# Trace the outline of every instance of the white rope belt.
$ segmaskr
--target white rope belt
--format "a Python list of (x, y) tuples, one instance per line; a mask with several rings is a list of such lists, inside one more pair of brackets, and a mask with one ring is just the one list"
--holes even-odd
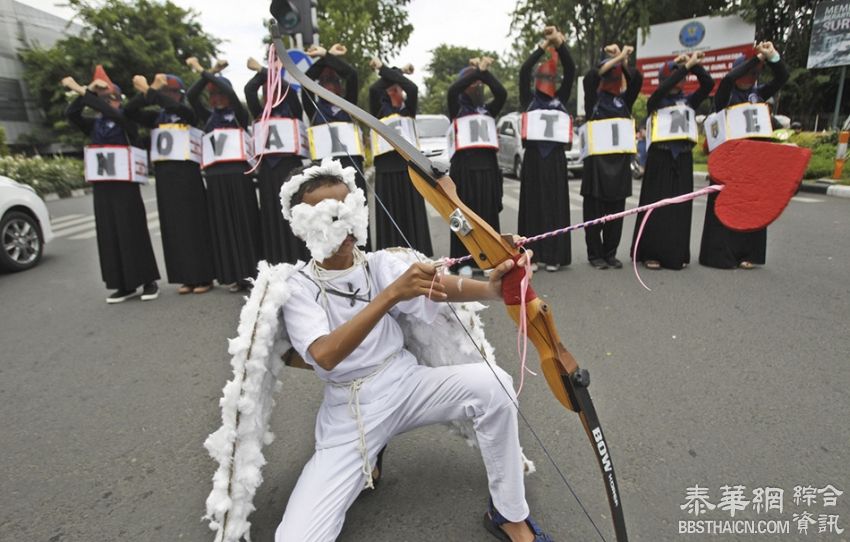
[(372, 475), (373, 468), (369, 460), (365, 432), (360, 405), (359, 394), (362, 386), (381, 372), (389, 365), (389, 361), (398, 355), (402, 351), (399, 350), (386, 357), (378, 367), (372, 372), (362, 377), (353, 380), (349, 382), (329, 382), (331, 386), (339, 388), (348, 388), (349, 392), (349, 398), (348, 407), (357, 424), (358, 438), (358, 447), (362, 460), (362, 472), (366, 477), (366, 483), (365, 487), (374, 489), (374, 483)]

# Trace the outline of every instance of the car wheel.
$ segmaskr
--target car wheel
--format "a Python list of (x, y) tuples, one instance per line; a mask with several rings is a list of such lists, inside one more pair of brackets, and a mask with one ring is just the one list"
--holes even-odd
[(522, 161), (521, 157), (517, 155), (514, 159), (513, 172), (513, 177), (519, 180), (521, 175), (522, 167)]
[(20, 271), (28, 269), (36, 265), (42, 257), (43, 249), (42, 234), (36, 220), (25, 213), (13, 211), (6, 214), (0, 221), (0, 268), (10, 271)]

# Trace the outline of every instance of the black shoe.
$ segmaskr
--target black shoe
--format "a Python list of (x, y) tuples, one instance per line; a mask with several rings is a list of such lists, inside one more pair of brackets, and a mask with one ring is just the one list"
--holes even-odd
[(604, 270), (604, 269), (608, 269), (608, 265), (604, 259), (598, 258), (593, 258), (589, 260), (589, 261), (592, 266), (597, 269)]
[(605, 258), (605, 261), (609, 267), (617, 269), (619, 269), (623, 267), (623, 263), (614, 256), (610, 256)]
[(158, 286), (156, 282), (152, 282), (145, 285), (141, 296), (141, 300), (143, 301), (156, 300), (159, 294), (159, 290)]
[(135, 290), (118, 290), (106, 298), (106, 302), (110, 304), (114, 304), (123, 302), (131, 298), (138, 296), (140, 294)]

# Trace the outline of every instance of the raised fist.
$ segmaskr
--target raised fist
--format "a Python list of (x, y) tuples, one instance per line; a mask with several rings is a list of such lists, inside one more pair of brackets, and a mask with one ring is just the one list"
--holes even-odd
[(86, 89), (76, 82), (74, 78), (69, 76), (65, 76), (61, 81), (61, 84), (70, 91), (75, 92), (80, 95), (84, 95), (86, 90)]
[(414, 66), (410, 63), (406, 63), (401, 69), (402, 73), (409, 75), (413, 73), (414, 73)]
[(139, 92), (143, 94), (147, 92), (150, 87), (146, 78), (142, 75), (135, 75), (132, 79), (132, 83), (134, 88)]
[(198, 73), (202, 72), (203, 68), (200, 63), (197, 57), (193, 57), (186, 58), (186, 64), (191, 68), (193, 72)]
[(476, 57), (469, 59), (469, 65), (474, 67), (479, 68), (480, 63), (481, 59), (479, 57)]
[(166, 74), (162, 73), (157, 73), (154, 78), (153, 82), (149, 85), (152, 89), (157, 90), (167, 86), (167, 82), (168, 83)]
[(688, 55), (683, 53), (679, 55), (674, 59), (674, 63), (680, 65), (682, 65), (686, 64), (689, 59)]
[(339, 43), (334, 43), (328, 51), (328, 53), (337, 56), (344, 56), (347, 52), (347, 48), (343, 45)]
[(327, 54), (327, 50), (325, 48), (318, 45), (311, 45), (309, 49), (305, 53), (312, 58), (319, 58), (323, 57)]
[(222, 59), (218, 59), (215, 64), (210, 70), (210, 73), (216, 74), (219, 73), (229, 66), (229, 64), (227, 60)]
[(487, 71), (494, 61), (494, 59), (488, 56), (485, 56), (480, 59), (478, 66), (481, 71)]
[(383, 65), (383, 64), (380, 59), (376, 58), (378, 57), (373, 57), (369, 62), (369, 66), (372, 70), (377, 71), (379, 71)]
[(625, 45), (623, 48), (622, 53), (626, 59), (627, 58), (634, 52), (634, 47), (633, 47), (629, 45)]
[(252, 70), (253, 71), (258, 72), (262, 70), (262, 66), (257, 60), (252, 57), (249, 57), (246, 64), (248, 69)]
[(619, 56), (621, 52), (620, 47), (616, 44), (611, 44), (605, 47), (604, 47), (603, 51), (610, 57), (614, 57)]

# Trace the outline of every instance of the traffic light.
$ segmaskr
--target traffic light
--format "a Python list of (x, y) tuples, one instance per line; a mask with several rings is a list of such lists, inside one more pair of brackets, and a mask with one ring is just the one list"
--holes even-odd
[(301, 43), (304, 48), (315, 42), (313, 37), (317, 37), (318, 32), (316, 16), (316, 0), (272, 0), (270, 11), (277, 22), (282, 34), (297, 35), (301, 35)]

